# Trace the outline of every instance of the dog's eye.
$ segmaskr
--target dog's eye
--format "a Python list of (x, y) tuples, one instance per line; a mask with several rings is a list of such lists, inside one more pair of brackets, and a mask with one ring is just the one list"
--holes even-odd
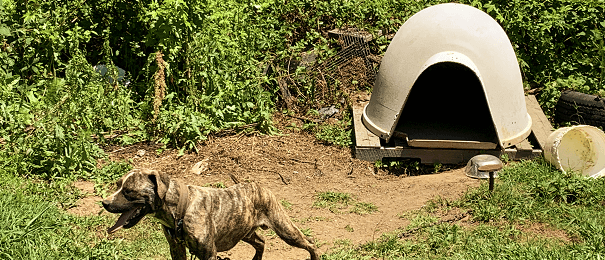
[(128, 199), (137, 197), (136, 196), (136, 192), (132, 190), (124, 190), (123, 192), (124, 196)]

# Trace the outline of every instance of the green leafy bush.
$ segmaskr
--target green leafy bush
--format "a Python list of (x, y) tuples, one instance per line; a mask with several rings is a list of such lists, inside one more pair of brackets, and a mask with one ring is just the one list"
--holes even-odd
[(352, 144), (352, 129), (349, 127), (342, 126), (345, 125), (341, 123), (333, 125), (327, 124), (319, 126), (318, 125), (318, 129), (315, 135), (317, 139), (318, 139), (330, 144), (333, 144), (344, 147), (350, 147)]
[[(254, 123), (259, 130), (272, 133), (271, 118), (275, 104), (279, 99), (281, 74), (290, 75), (291, 64), (299, 58), (301, 52), (317, 52), (319, 64), (334, 55), (338, 49), (337, 41), (327, 38), (327, 30), (339, 27), (355, 27), (373, 33), (376, 39), (369, 44), (371, 52), (380, 56), (386, 50), (390, 37), (410, 17), (427, 6), (447, 2), (439, 0), (413, 1), (358, 1), (265, 0), (246, 2), (185, 0), (143, 1), (111, 0), (51, 1), (34, 0), (24, 1), (5, 0), (0, 3), (0, 154), (2, 165), (23, 174), (33, 174), (49, 177), (91, 171), (102, 152), (97, 145), (109, 142), (127, 144), (144, 140), (158, 141), (184, 150), (192, 150), (212, 132)], [(532, 1), (469, 1), (459, 1), (478, 7), (494, 17), (506, 31), (516, 51), (526, 84), (538, 88), (539, 100), (546, 111), (551, 111), (561, 90), (569, 88), (589, 93), (604, 92), (605, 60), (604, 38), (605, 24), (601, 18), (605, 8), (602, 0), (579, 1), (567, 0)], [(325, 89), (338, 94), (319, 101), (321, 88), (309, 78), (295, 76), (288, 86), (299, 101), (327, 105), (344, 92), (338, 83), (328, 84)], [(343, 146), (352, 144), (348, 117), (342, 125), (320, 127), (317, 134), (320, 139)], [(117, 84), (115, 66), (125, 69), (129, 84)], [(106, 64), (110, 72), (103, 78), (94, 71), (93, 65)]]

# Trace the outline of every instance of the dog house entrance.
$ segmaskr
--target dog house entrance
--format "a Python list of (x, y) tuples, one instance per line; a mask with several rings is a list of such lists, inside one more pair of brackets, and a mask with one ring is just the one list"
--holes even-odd
[(529, 98), (524, 95), (521, 73), (514, 49), (503, 28), (487, 13), (468, 5), (449, 3), (428, 7), (410, 17), (400, 28), (391, 41), (381, 61), (370, 100), (353, 106), (357, 158), (373, 161), (385, 158), (418, 158), (424, 163), (465, 163), (475, 155), (485, 153), (497, 156), (507, 154), (511, 158), (528, 158), (541, 152), (530, 139), (534, 129), (533, 119), (538, 129), (545, 127), (547, 134), (550, 126), (534, 98)]
[(432, 65), (422, 72), (411, 89), (395, 129), (395, 136), (404, 138), (410, 147), (439, 148), (468, 149), (495, 149), (498, 145), (498, 139), (482, 85), (475, 73), (470, 69), (462, 64), (451, 62), (441, 62)]

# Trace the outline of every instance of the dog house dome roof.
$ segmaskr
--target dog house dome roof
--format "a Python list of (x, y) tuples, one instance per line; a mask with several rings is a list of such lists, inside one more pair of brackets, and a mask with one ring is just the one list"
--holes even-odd
[[(493, 126), (497, 140), (493, 141), (504, 148), (520, 142), (531, 133), (531, 119), (527, 112), (519, 67), (513, 48), (506, 34), (499, 24), (487, 14), (473, 7), (461, 4), (440, 4), (425, 9), (412, 16), (398, 31), (389, 46), (382, 60), (370, 101), (364, 110), (362, 119), (366, 127), (375, 134), (388, 141), (393, 136), (412, 88), (423, 73), (436, 65), (445, 64), (461, 67), (468, 71), (476, 80), (479, 91), (483, 90), (479, 97), (489, 111), (488, 120)], [(454, 88), (456, 92), (463, 93), (471, 91), (466, 84), (453, 84), (448, 87), (448, 79), (438, 81), (443, 85), (440, 90), (451, 91), (446, 88)], [(457, 81), (457, 73), (449, 73), (451, 81)]]

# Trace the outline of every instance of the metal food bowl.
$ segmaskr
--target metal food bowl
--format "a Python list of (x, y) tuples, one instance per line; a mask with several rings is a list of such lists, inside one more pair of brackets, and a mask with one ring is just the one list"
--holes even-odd
[(465, 171), (467, 176), (472, 178), (483, 179), (489, 179), (489, 173), (492, 172), (494, 178), (498, 178), (497, 172), (502, 169), (503, 165), (501, 161), (498, 157), (491, 155), (484, 154), (482, 155), (477, 155), (471, 158), (467, 164)]

